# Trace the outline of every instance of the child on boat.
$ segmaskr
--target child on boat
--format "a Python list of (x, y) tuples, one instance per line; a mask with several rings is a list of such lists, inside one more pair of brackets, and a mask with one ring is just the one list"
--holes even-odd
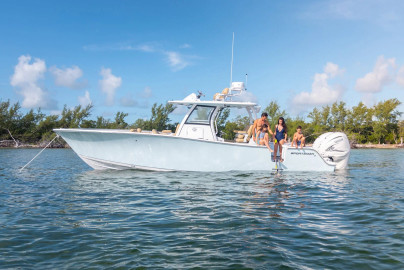
[(266, 146), (270, 151), (271, 152), (273, 152), (269, 145), (269, 137), (268, 133), (269, 129), (267, 124), (263, 124), (261, 129), (262, 130), (258, 131), (256, 138), (257, 136), (257, 141), (256, 141), (258, 145)]
[(294, 134), (293, 139), (291, 146), (292, 147), (293, 147), (295, 143), (296, 146), (296, 150), (297, 149), (299, 145), (301, 149), (305, 146), (305, 138), (303, 134), (302, 133), (302, 127), (300, 126), (297, 127), (297, 132)]
[(285, 121), (283, 117), (281, 117), (278, 119), (278, 123), (275, 127), (275, 137), (274, 144), (275, 142), (274, 149), (274, 157), (276, 160), (277, 152), (277, 151), (279, 147), (280, 161), (283, 162), (282, 155), (282, 145), (286, 142), (287, 136), (287, 127)]

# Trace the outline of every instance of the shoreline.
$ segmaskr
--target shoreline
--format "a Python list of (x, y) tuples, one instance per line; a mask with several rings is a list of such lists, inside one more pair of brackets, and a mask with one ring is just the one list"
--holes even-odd
[(404, 148), (404, 144), (352, 144), (351, 147), (351, 149), (400, 149)]

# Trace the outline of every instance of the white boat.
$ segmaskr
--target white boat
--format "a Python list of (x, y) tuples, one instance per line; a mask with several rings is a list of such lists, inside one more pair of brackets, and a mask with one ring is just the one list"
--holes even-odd
[[(252, 102), (234, 101), (245, 93), (244, 82), (233, 82), (230, 87), (215, 95), (214, 100), (202, 100), (195, 94), (191, 94), (183, 100), (169, 101), (172, 105), (186, 105), (189, 109), (175, 133), (154, 131), (97, 129), (54, 129), (54, 131), (64, 139), (83, 161), (95, 169), (135, 169), (159, 171), (268, 171), (276, 170), (293, 171), (333, 171), (337, 169), (343, 169), (347, 167), (350, 151), (349, 141), (344, 133), (336, 132), (331, 132), (323, 134), (314, 142), (313, 147), (294, 148), (287, 144), (283, 146), (282, 158), (284, 162), (279, 162), (279, 158), (272, 158), (269, 150), (264, 146), (259, 146), (252, 142), (248, 143), (246, 138), (239, 139), (229, 142), (218, 136), (216, 121), (221, 111), (225, 108), (232, 108), (245, 109), (249, 116), (251, 121), (256, 118), (260, 108), (257, 104)], [(273, 150), (273, 143), (269, 144)]]

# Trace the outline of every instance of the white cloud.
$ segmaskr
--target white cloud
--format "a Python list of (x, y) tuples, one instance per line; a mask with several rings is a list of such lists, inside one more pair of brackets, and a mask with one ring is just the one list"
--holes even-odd
[(53, 75), (55, 80), (55, 84), (58, 86), (69, 87), (67, 88), (77, 89), (85, 86), (86, 85), (82, 82), (77, 82), (78, 79), (82, 77), (83, 73), (81, 69), (77, 66), (73, 66), (70, 68), (60, 69), (54, 66), (49, 69), (49, 70), (52, 74)]
[(167, 57), (167, 60), (173, 71), (178, 71), (190, 65), (190, 63), (184, 59), (184, 56), (177, 52), (169, 51), (165, 52), (165, 53)]
[(79, 96), (78, 99), (80, 105), (84, 107), (92, 103), (92, 100), (91, 100), (89, 91), (85, 91), (85, 95), (83, 96)]
[(404, 87), (404, 66), (403, 66), (399, 69), (396, 80), (397, 84), (398, 84), (402, 87)]
[(338, 100), (341, 95), (343, 90), (341, 86), (332, 86), (328, 84), (329, 79), (341, 74), (345, 71), (339, 68), (336, 64), (329, 62), (324, 68), (324, 73), (315, 73), (311, 92), (302, 92), (298, 94), (294, 97), (292, 101), (293, 105), (300, 107), (323, 105), (329, 104), (334, 102)]
[(123, 79), (112, 74), (111, 69), (107, 68), (102, 68), (100, 74), (102, 78), (99, 82), (101, 89), (101, 90), (106, 96), (106, 104), (110, 106), (114, 104), (115, 93), (118, 87), (119, 88), (120, 87)]
[(153, 46), (149, 45), (139, 45), (135, 47), (135, 50), (137, 50), (145, 52), (154, 52), (155, 50)]
[(251, 92), (245, 91), (243, 91), (240, 95), (236, 96), (232, 99), (233, 101), (248, 102), (258, 103), (259, 99)]
[(392, 82), (393, 76), (393, 70), (395, 67), (395, 58), (385, 59), (384, 56), (380, 56), (377, 61), (372, 72), (367, 73), (364, 77), (357, 79), (355, 89), (360, 92), (370, 93), (374, 93), (382, 91), (383, 87)]
[(152, 97), (152, 89), (149, 87), (145, 87), (143, 91), (140, 93), (140, 97), (143, 98), (147, 98), (145, 99)]
[(14, 73), (10, 80), (10, 84), (14, 87), (19, 88), (18, 94), (19, 94), (23, 97), (22, 106), (25, 108), (36, 108), (34, 107), (50, 108), (54, 105), (54, 101), (49, 98), (43, 88), (39, 85), (38, 80), (43, 79), (46, 71), (46, 65), (44, 61), (36, 57), (31, 64), (32, 57), (28, 55), (23, 55), (18, 58), (18, 63), (14, 69)]
[(340, 69), (338, 65), (331, 62), (328, 62), (324, 68), (324, 71), (327, 75), (328, 73), (330, 77), (333, 78), (344, 73), (345, 71), (344, 69)]
[(127, 43), (116, 43), (118, 44), (100, 45), (87, 45), (83, 46), (83, 49), (87, 51), (134, 51), (151, 52), (155, 52), (156, 50), (154, 45), (149, 44), (131, 45)]
[(179, 48), (184, 49), (191, 48), (191, 45), (186, 43), (179, 46), (181, 47)]
[(315, 1), (312, 3), (305, 6), (305, 9), (302, 14), (304, 18), (312, 19), (333, 20), (363, 21), (368, 22), (387, 28), (395, 28), (398, 23), (402, 23), (403, 21), (401, 13), (404, 6), (404, 2), (400, 0), (386, 0), (382, 1), (378, 0), (326, 0), (324, 1)]

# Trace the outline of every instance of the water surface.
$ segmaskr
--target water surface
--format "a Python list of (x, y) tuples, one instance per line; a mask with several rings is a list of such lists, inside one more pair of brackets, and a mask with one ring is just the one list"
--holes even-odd
[(27, 169), (20, 173), (19, 169), (37, 153), (39, 149), (0, 149), (0, 268), (39, 269), (218, 269), (404, 269), (404, 150), (352, 150), (349, 170), (332, 173), (283, 173), (279, 175), (269, 172), (196, 173), (182, 172), (163, 173), (136, 171), (93, 171), (69, 149), (47, 149)]

